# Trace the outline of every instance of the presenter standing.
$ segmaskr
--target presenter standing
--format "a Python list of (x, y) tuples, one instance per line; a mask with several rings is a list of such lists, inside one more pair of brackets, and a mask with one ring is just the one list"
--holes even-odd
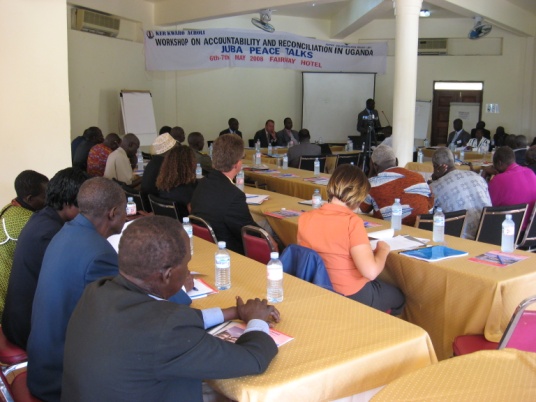
[(379, 120), (379, 116), (378, 112), (375, 108), (375, 101), (372, 99), (368, 99), (366, 102), (366, 107), (363, 111), (359, 113), (357, 121), (357, 131), (361, 134), (362, 140), (365, 144), (365, 148), (369, 150), (369, 145), (376, 145), (376, 131), (380, 130), (381, 126)]

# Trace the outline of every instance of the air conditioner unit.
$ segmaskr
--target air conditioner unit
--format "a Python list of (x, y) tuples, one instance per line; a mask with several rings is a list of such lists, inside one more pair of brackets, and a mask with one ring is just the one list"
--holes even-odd
[(418, 44), (418, 55), (447, 55), (447, 38), (434, 38), (432, 39), (419, 39)]
[(112, 37), (116, 37), (118, 35), (120, 26), (120, 19), (116, 17), (84, 9), (76, 9), (76, 28), (77, 30), (89, 32)]

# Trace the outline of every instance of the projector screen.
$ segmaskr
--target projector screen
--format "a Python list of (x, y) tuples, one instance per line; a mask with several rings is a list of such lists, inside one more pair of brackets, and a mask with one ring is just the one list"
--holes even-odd
[(374, 98), (375, 82), (375, 74), (371, 73), (317, 73), (303, 72), (302, 127), (309, 129), (312, 141), (318, 141), (321, 136), (324, 142), (331, 142), (342, 143), (346, 142), (349, 136), (359, 135), (356, 129), (358, 114), (365, 108), (367, 99)]

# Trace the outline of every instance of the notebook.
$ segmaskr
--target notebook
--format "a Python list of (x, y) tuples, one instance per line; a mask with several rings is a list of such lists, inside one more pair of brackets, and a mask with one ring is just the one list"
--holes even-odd
[(457, 250), (444, 246), (434, 246), (430, 247), (425, 247), (413, 250), (403, 251), (399, 253), (416, 259), (432, 262), (438, 261), (450, 258), (460, 257), (468, 255), (468, 252)]

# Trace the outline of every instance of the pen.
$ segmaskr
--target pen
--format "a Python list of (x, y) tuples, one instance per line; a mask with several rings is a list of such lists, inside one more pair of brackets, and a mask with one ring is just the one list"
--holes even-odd
[(194, 286), (192, 289), (195, 291), (198, 291), (198, 288)]
[(497, 258), (499, 262), (501, 265), (505, 265), (503, 261), (500, 256), (501, 255), (497, 255)]

